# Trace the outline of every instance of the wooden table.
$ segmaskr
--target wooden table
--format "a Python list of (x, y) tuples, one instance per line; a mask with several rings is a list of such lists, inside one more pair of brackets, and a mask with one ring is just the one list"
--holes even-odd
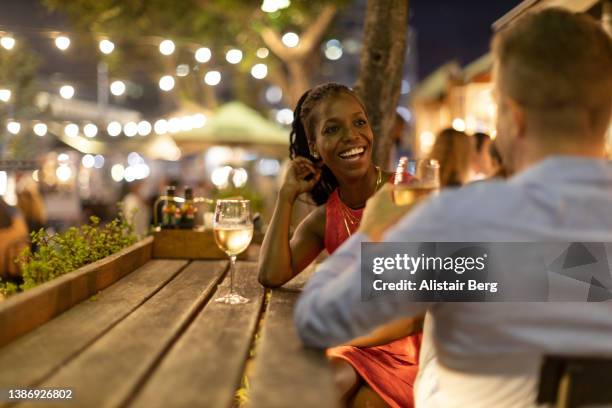
[[(219, 407), (243, 406), (269, 408), (280, 407), (335, 407), (335, 397), (328, 363), (321, 352), (304, 349), (297, 338), (292, 317), (294, 306), (305, 276), (283, 289), (266, 291), (257, 283), (255, 262), (237, 262), (236, 285), (239, 292), (250, 299), (248, 304), (231, 306), (213, 302), (229, 281), (227, 261), (198, 261), (153, 259), (92, 298), (81, 303), (0, 349), (0, 390), (11, 388), (72, 388), (73, 401), (24, 402), (14, 406), (71, 407)], [(0, 402), (2, 407), (11, 405)]]

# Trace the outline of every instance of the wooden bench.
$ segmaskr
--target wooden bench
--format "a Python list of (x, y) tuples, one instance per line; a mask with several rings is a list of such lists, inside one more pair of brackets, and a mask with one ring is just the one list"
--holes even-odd
[(303, 349), (293, 326), (293, 308), (306, 276), (280, 290), (266, 291), (257, 282), (255, 261), (238, 261), (235, 284), (240, 292), (251, 300), (243, 305), (228, 306), (213, 301), (228, 283), (228, 262), (223, 260), (151, 259), (143, 265), (100, 292), (0, 348), (0, 390), (32, 388), (69, 388), (73, 390), (73, 401), (47, 401), (43, 404), (29, 401), (19, 403), (0, 401), (0, 406), (89, 407), (215, 407), (247, 406), (256, 408), (293, 407), (333, 407), (336, 403), (329, 366), (322, 352)]

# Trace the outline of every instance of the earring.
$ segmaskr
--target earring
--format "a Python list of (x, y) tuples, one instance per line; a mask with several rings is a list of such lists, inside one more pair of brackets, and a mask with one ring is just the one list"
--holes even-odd
[(316, 159), (319, 159), (319, 154), (315, 151), (310, 154)]

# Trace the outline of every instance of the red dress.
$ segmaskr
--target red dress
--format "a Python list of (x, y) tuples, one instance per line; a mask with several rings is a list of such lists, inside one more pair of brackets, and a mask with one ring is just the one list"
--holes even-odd
[[(393, 408), (414, 408), (413, 393), (413, 386), (417, 374), (419, 354), (422, 334), (420, 333), (397, 340), (385, 345), (363, 348), (348, 346), (340, 346), (326, 350), (328, 357), (339, 358), (347, 361), (372, 388)], [(359, 225), (352, 225), (349, 219), (360, 220), (364, 209), (353, 210), (341, 202), (336, 189), (330, 196), (326, 204), (326, 221), (324, 243), (329, 254), (333, 253), (349, 236), (347, 229), (353, 234)], [(342, 211), (350, 211), (348, 219)]]

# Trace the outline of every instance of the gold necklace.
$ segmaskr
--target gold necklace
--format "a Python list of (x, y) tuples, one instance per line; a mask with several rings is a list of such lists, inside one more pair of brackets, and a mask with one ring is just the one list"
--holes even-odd
[[(361, 218), (356, 216), (351, 213), (351, 208), (346, 205), (339, 196), (340, 205), (344, 224), (347, 232), (347, 236), (349, 237), (352, 235), (351, 230), (349, 227), (349, 222), (353, 228), (354, 227), (360, 224)], [(379, 188), (382, 181), (382, 172), (379, 166), (375, 166), (377, 173), (377, 177), (375, 189), (375, 193)]]

